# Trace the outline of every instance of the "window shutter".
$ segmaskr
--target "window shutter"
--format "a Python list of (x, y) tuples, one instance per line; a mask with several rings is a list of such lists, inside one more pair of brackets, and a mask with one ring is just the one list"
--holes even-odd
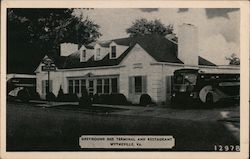
[(46, 87), (45, 82), (45, 80), (42, 80), (42, 94), (45, 94)]
[(142, 76), (142, 93), (147, 93), (147, 76)]
[(172, 76), (166, 76), (166, 94), (171, 94), (171, 80)]
[(52, 80), (49, 81), (50, 89), (49, 87), (50, 90), (48, 91), (52, 92), (53, 88), (53, 84)]
[(171, 86), (171, 93), (173, 89), (173, 83), (174, 85), (173, 81), (174, 83), (174, 76), (172, 74), (171, 79), (171, 84), (170, 82)]
[(134, 77), (129, 77), (129, 92), (131, 95), (134, 91)]

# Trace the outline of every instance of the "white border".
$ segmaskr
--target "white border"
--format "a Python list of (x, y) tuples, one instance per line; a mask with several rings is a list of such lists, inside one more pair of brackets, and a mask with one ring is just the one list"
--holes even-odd
[[(6, 158), (66, 158), (86, 158), (90, 159), (95, 158), (109, 159), (114, 158), (138, 158), (142, 159), (149, 158), (169, 158), (173, 159), (178, 158), (188, 158), (197, 159), (204, 158), (211, 159), (222, 158), (233, 159), (248, 158), (249, 150), (249, 105), (248, 101), (249, 97), (249, 24), (249, 1), (72, 1), (50, 1), (46, 0), (40, 1), (26, 1), (22, 0), (10, 1), (1, 1), (1, 76), (1, 157)], [(241, 152), (6, 152), (5, 141), (6, 143), (6, 101), (5, 99), (6, 85), (5, 81), (6, 77), (6, 7), (15, 8), (181, 8), (241, 8), (241, 28), (240, 32), (241, 50), (241, 79), (240, 122), (241, 120), (240, 126), (241, 130), (240, 132)]]

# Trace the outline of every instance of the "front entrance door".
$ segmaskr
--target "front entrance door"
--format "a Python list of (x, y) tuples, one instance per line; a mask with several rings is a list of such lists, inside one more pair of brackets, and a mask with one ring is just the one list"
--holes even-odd
[(94, 80), (90, 79), (92, 80), (89, 80), (89, 81), (88, 87), (89, 85), (88, 90), (89, 95), (93, 95), (94, 93)]

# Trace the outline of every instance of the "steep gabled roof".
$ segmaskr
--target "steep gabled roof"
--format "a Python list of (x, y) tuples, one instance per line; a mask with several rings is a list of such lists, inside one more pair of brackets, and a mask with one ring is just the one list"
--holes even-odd
[(130, 51), (133, 47), (134, 46), (130, 47), (121, 55), (121, 56), (116, 59), (110, 59), (108, 53), (103, 59), (99, 60), (94, 60), (94, 54), (88, 61), (84, 62), (80, 62), (80, 57), (79, 59), (80, 54), (79, 52), (77, 53), (73, 56), (68, 57), (66, 61), (65, 59), (65, 63), (63, 67), (60, 67), (64, 69), (79, 68), (95, 67), (106, 66), (114, 66), (119, 64)]
[(90, 45), (86, 45), (84, 46), (88, 49), (94, 49), (94, 47)]
[(55, 64), (58, 68), (62, 68), (64, 66), (65, 62), (68, 57), (66, 56), (59, 56), (57, 57), (56, 57), (55, 61), (54, 59)]
[(137, 43), (158, 62), (163, 62), (178, 63), (183, 64), (183, 62), (179, 59), (177, 57), (177, 45), (174, 43), (165, 38), (165, 37), (156, 34), (154, 35), (147, 35), (142, 37), (138, 37), (133, 41), (136, 43)]
[(114, 41), (116, 44), (120, 45), (129, 46), (132, 40), (132, 38), (130, 37), (126, 37), (128, 38), (122, 38), (111, 40)]
[(108, 48), (111, 42), (112, 41), (108, 41), (106, 42), (99, 42), (98, 44), (102, 47)]
[[(160, 62), (164, 62), (175, 63), (184, 64), (181, 60), (177, 58), (178, 44), (174, 43), (162, 36), (158, 35), (154, 34), (156, 35), (148, 35), (136, 37), (132, 37), (117, 39), (112, 40), (101, 43), (97, 43), (99, 44), (103, 47), (109, 47), (110, 44), (113, 40), (117, 45), (121, 45), (130, 46), (116, 59), (110, 59), (108, 53), (103, 59), (99, 60), (94, 60), (94, 56), (92, 56), (89, 60), (85, 62), (81, 62), (80, 59), (80, 53), (81, 52), (77, 51), (66, 57), (63, 57), (59, 58), (58, 67), (59, 68), (69, 69), (74, 68), (98, 67), (103, 66), (110, 66), (119, 65), (120, 63), (127, 55), (133, 47), (137, 44), (138, 44), (150, 55), (157, 61)], [(216, 65), (209, 61), (199, 56), (199, 65), (213, 66), (217, 66)]]
[(217, 66), (215, 64), (199, 56), (198, 59), (198, 63), (199, 65), (210, 66)]

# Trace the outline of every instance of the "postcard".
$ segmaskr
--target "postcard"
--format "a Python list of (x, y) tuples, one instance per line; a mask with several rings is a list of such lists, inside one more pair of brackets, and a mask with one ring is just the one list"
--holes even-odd
[(27, 1), (2, 1), (1, 16), (1, 157), (5, 159), (20, 158), (188, 158), (220, 158), (244, 159), (249, 157), (249, 17), (249, 2), (244, 1), (103, 1)]

